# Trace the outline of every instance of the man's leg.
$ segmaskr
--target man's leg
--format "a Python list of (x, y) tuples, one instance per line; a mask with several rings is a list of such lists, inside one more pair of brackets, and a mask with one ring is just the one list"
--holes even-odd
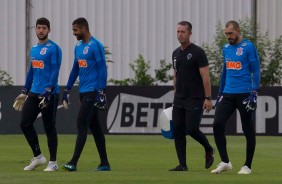
[(41, 154), (41, 152), (40, 148), (37, 134), (33, 125), (40, 111), (40, 109), (38, 106), (39, 101), (37, 97), (35, 96), (30, 95), (27, 99), (23, 107), (23, 111), (22, 112), (20, 126), (27, 141), (33, 152), (34, 156), (35, 157)]
[(246, 109), (246, 105), (242, 104), (242, 101), (246, 98), (247, 98), (249, 94), (245, 94), (247, 95), (242, 95), (238, 96), (238, 100), (237, 105), (238, 105), (238, 109), (240, 113), (242, 125), (242, 129), (246, 138), (247, 145), (246, 148), (246, 155), (245, 166), (248, 166), (249, 169), (251, 169), (252, 162), (255, 150), (256, 142), (255, 132), (254, 128), (254, 124), (255, 120), (254, 119), (255, 111), (247, 111)]
[(92, 119), (93, 118), (94, 104), (95, 97), (94, 92), (93, 93), (89, 93), (81, 95), (81, 105), (79, 109), (77, 120), (77, 127), (78, 131), (76, 141), (74, 153), (70, 163), (76, 166), (83, 149), (86, 141), (87, 139), (87, 135), (90, 122)]
[(206, 137), (200, 129), (200, 125), (203, 112), (202, 105), (201, 101), (200, 100), (199, 106), (195, 106), (190, 108), (191, 109), (186, 109), (186, 113), (185, 120), (187, 127), (187, 134), (189, 135), (203, 146), (205, 150), (205, 158), (206, 156), (205, 169), (210, 168), (214, 161), (214, 151), (207, 138)]
[(46, 159), (41, 153), (37, 134), (33, 125), (40, 111), (40, 108), (38, 107), (39, 101), (37, 95), (30, 94), (25, 103), (23, 107), (23, 109), (21, 121), (20, 125), (26, 139), (28, 143), (32, 150), (34, 157), (31, 161), (29, 165), (24, 168), (25, 171), (31, 171), (35, 169), (37, 167), (44, 164), (46, 161)]
[(48, 143), (48, 147), (50, 155), (50, 161), (56, 161), (57, 151), (58, 144), (58, 140), (56, 126), (56, 117), (59, 95), (55, 94), (57, 95), (52, 95), (51, 100), (48, 105), (47, 107), (42, 109), (42, 116), (44, 128), (47, 138)]
[(179, 108), (174, 106), (173, 108), (172, 115), (174, 126), (174, 136), (175, 146), (179, 162), (180, 165), (184, 167), (187, 167), (186, 160), (186, 134), (185, 115), (185, 109), (183, 108)]
[(107, 171), (111, 170), (107, 155), (106, 147), (106, 143), (104, 134), (101, 127), (98, 113), (99, 113), (98, 109), (96, 108), (95, 107), (94, 114), (94, 115), (91, 122), (90, 123), (90, 128), (95, 141), (96, 147), (98, 151), (100, 159), (100, 163), (97, 169), (99, 171)]
[(236, 108), (236, 107), (232, 99), (228, 96), (224, 96), (220, 103), (218, 103), (218, 104), (215, 111), (215, 117), (213, 125), (214, 136), (215, 142), (219, 152), (221, 159), (222, 162), (228, 163), (229, 161), (226, 145), (225, 128), (227, 122), (229, 118), (232, 114)]
[(233, 98), (233, 95), (229, 95), (225, 94), (220, 103), (217, 105), (215, 113), (215, 117), (213, 125), (214, 134), (215, 142), (217, 146), (221, 158), (221, 162), (218, 165), (216, 169), (212, 170), (211, 173), (216, 174), (218, 174), (232, 169), (232, 165), (228, 157), (226, 145), (225, 128), (227, 122), (229, 118), (232, 114), (236, 108), (236, 105)]

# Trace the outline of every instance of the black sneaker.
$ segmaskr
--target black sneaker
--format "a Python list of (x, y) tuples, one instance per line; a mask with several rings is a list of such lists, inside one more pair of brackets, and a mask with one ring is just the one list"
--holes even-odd
[(211, 152), (206, 152), (205, 159), (205, 168), (207, 169), (211, 167), (214, 161), (214, 150), (213, 148)]
[(177, 167), (176, 165), (176, 167), (169, 170), (170, 171), (188, 171), (188, 170), (187, 166), (178, 165)]

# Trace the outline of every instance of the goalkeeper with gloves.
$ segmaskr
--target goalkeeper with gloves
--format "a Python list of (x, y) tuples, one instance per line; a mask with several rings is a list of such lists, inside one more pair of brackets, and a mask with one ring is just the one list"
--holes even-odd
[(58, 167), (56, 159), (57, 155), (57, 149), (58, 141), (56, 127), (56, 115), (59, 98), (58, 76), (62, 58), (62, 52), (59, 46), (48, 38), (48, 34), (51, 32), (49, 19), (43, 18), (39, 18), (36, 22), (36, 26), (35, 30), (38, 38), (38, 43), (31, 48), (30, 55), (30, 66), (22, 93), (16, 98), (13, 107), (18, 111), (22, 111), (20, 126), (28, 143), (32, 150), (34, 156), (29, 165), (24, 168), (25, 171), (33, 170), (37, 167), (44, 164), (46, 162), (46, 158), (42, 154), (40, 148), (37, 134), (34, 127), (34, 123), (39, 113), (41, 113), (45, 132), (47, 137), (50, 159), (48, 166), (44, 171), (56, 171)]
[(82, 152), (87, 138), (88, 129), (90, 129), (93, 135), (100, 158), (100, 163), (95, 171), (110, 171), (111, 169), (108, 161), (105, 143), (105, 138), (101, 128), (99, 116), (99, 110), (105, 110), (107, 106), (106, 96), (104, 92), (107, 80), (107, 71), (105, 58), (104, 47), (101, 43), (90, 34), (88, 22), (85, 18), (79, 18), (74, 20), (72, 24), (73, 35), (77, 38), (78, 41), (74, 49), (74, 60), (73, 67), (70, 74), (67, 85), (64, 91), (62, 100), (64, 108), (67, 109), (69, 104), (69, 93), (77, 77), (79, 76), (79, 90), (80, 106), (78, 110), (77, 125), (78, 130), (75, 147), (72, 159), (67, 163), (62, 166), (65, 171), (77, 171), (77, 163)]
[(221, 159), (221, 161), (217, 168), (211, 171), (211, 173), (218, 174), (224, 171), (232, 170), (232, 166), (227, 153), (225, 132), (225, 127), (229, 118), (236, 109), (239, 111), (241, 119), (243, 132), (246, 138), (246, 159), (244, 165), (237, 174), (251, 174), (251, 167), (255, 149), (256, 142), (254, 126), (254, 113), (256, 108), (257, 98), (260, 81), (260, 63), (257, 50), (253, 43), (245, 39), (241, 36), (239, 24), (233, 20), (226, 23), (224, 32), (229, 43), (223, 47), (223, 70), (221, 75), (220, 88), (216, 104), (215, 117), (213, 125), (214, 137)]

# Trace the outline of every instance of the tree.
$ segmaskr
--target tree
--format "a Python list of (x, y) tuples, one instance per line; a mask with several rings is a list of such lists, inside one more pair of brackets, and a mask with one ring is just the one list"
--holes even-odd
[[(282, 58), (282, 35), (278, 38), (273, 41), (271, 41), (267, 33), (261, 34), (259, 25), (251, 18), (247, 18), (238, 22), (240, 26), (241, 32), (243, 35), (243, 37), (253, 42), (257, 48), (260, 60), (261, 68), (261, 86), (268, 86), (281, 85), (282, 69), (282, 64), (281, 66)], [(216, 29), (216, 34), (214, 38), (214, 42), (210, 45), (208, 43), (204, 43), (203, 47), (207, 54), (210, 64), (210, 69), (211, 81), (212, 85), (219, 86), (223, 60), (222, 53), (222, 48), (227, 41), (223, 31), (221, 22), (218, 22)]]
[(107, 82), (112, 83), (115, 85), (130, 86), (128, 85), (139, 86), (147, 86), (156, 85), (159, 83), (166, 83), (171, 80), (172, 80), (173, 76), (167, 74), (168, 71), (172, 68), (172, 64), (167, 64), (164, 60), (160, 60), (160, 68), (155, 70), (155, 78), (153, 78), (149, 73), (148, 75), (148, 71), (150, 68), (150, 61), (146, 62), (143, 56), (139, 54), (139, 58), (134, 61), (134, 64), (130, 63), (129, 66), (130, 68), (135, 74), (134, 78), (127, 78), (123, 80), (119, 80), (111, 79)]

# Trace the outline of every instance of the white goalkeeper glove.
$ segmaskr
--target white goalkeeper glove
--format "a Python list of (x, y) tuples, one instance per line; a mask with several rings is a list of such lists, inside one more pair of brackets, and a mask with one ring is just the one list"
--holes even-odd
[(23, 106), (27, 97), (27, 94), (28, 90), (24, 88), (22, 91), (22, 93), (13, 101), (15, 101), (13, 105), (13, 108), (17, 111), (22, 111)]

